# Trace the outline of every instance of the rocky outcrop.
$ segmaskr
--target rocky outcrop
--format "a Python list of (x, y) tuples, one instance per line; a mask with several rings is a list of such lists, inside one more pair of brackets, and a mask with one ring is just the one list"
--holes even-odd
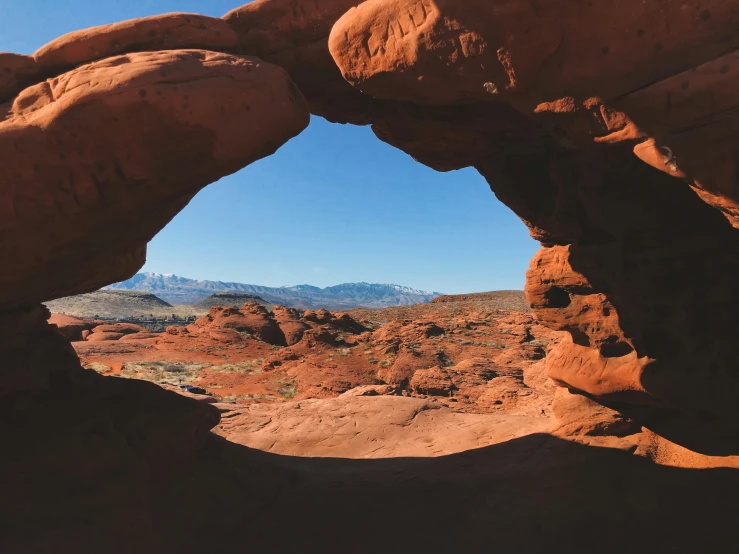
[(149, 550), (159, 539), (152, 522), (156, 509), (157, 488), (172, 482), (176, 469), (187, 464), (206, 443), (210, 429), (219, 422), (219, 412), (212, 407), (166, 391), (154, 384), (131, 380), (100, 377), (94, 371), (83, 369), (68, 341), (46, 322), (47, 313), (40, 307), (0, 316), (0, 328), (6, 338), (9, 324), (14, 327), (13, 344), (2, 341), (3, 364), (0, 370), (0, 400), (2, 404), (0, 435), (8, 451), (0, 460), (0, 471), (15, 478), (7, 480), (0, 515), (7, 526), (1, 543), (7, 552), (33, 552), (52, 551), (83, 552)]
[[(78, 64), (125, 50), (200, 46), (260, 56), (285, 68), (305, 92), (312, 112), (345, 122), (371, 123), (377, 136), (440, 171), (474, 166), (489, 180), (492, 190), (521, 217), (544, 246), (529, 270), (527, 293), (538, 319), (571, 335), (548, 357), (549, 375), (570, 388), (613, 401), (678, 409), (733, 434), (739, 383), (729, 339), (731, 318), (739, 303), (733, 279), (739, 245), (735, 231), (739, 207), (731, 137), (735, 130), (733, 87), (736, 76), (736, 15), (728, 2), (673, 4), (657, 12), (641, 2), (590, 5), (583, 11), (515, 2), (504, 12), (485, 2), (346, 1), (289, 4), (280, 0), (262, 0), (229, 12), (223, 22), (208, 19), (196, 26), (183, 13), (114, 25), (64, 37), (36, 54), (36, 59), (6, 58), (6, 65), (18, 68), (14, 82), (30, 78), (44, 59), (61, 58), (43, 67)], [(22, 284), (8, 279), (7, 288), (25, 288), (30, 301), (86, 290), (127, 273), (141, 262), (144, 242), (187, 202), (194, 190), (232, 169), (220, 160), (191, 186), (194, 172), (184, 166), (181, 192), (164, 200), (149, 198), (158, 211), (122, 236), (107, 239), (119, 247), (91, 261), (75, 259), (47, 293), (40, 278), (63, 264), (52, 253), (90, 233), (88, 227), (47, 242), (48, 230), (35, 221), (49, 221), (49, 214), (33, 203), (54, 189), (44, 176), (55, 167), (28, 160), (35, 173), (15, 181), (26, 195), (15, 194), (6, 222), (10, 234), (27, 204), (37, 218), (9, 254), (13, 265), (26, 268)], [(65, 98), (93, 111), (85, 88), (67, 86), (117, 66), (104, 59), (19, 94), (2, 124), (10, 141), (27, 121), (63, 121)], [(222, 54), (179, 53), (124, 54), (130, 68), (131, 104), (144, 112), (151, 107), (136, 79), (148, 84), (146, 64), (177, 66), (187, 81), (199, 71), (239, 71), (251, 63)], [(92, 179), (93, 194), (76, 180), (64, 197), (87, 210), (87, 204), (115, 206), (95, 212), (124, 221), (137, 199), (102, 195), (103, 183), (120, 180), (139, 182), (138, 168), (119, 164)], [(288, 91), (281, 103), (297, 107), (286, 119), (294, 122), (293, 135), (303, 125), (294, 93)], [(168, 135), (188, 136), (175, 125), (191, 123), (184, 112), (165, 127)], [(207, 128), (219, 117), (206, 111), (198, 114)], [(149, 43), (147, 29), (171, 29)], [(197, 151), (184, 155), (181, 143), (177, 155), (203, 163)], [(104, 151), (126, 151), (122, 144), (102, 144)], [(47, 250), (29, 262), (23, 254)], [(148, 150), (162, 148), (168, 141), (158, 140)], [(14, 148), (34, 151), (16, 140)], [(277, 112), (260, 108), (260, 117)], [(63, 235), (78, 228), (66, 224)]]
[(241, 308), (235, 308), (218, 306), (211, 309), (209, 314), (189, 325), (185, 330), (189, 336), (204, 334), (212, 336), (222, 333), (239, 336), (239, 335), (253, 337), (266, 343), (278, 346), (287, 346), (285, 336), (271, 313), (261, 304), (252, 301), (247, 303)]
[(61, 314), (52, 314), (49, 320), (49, 325), (55, 325), (58, 332), (68, 340), (72, 342), (80, 341), (90, 334), (90, 331), (98, 325), (98, 322), (90, 320), (85, 320)]
[(228, 12), (224, 18), (233, 28), (239, 39), (238, 53), (256, 56), (285, 68), (299, 87), (309, 103), (312, 113), (325, 117), (331, 121), (348, 121), (359, 124), (368, 124), (382, 103), (357, 91), (344, 80), (330, 53), (327, 40), (333, 25), (347, 10), (361, 3), (361, 0), (257, 0)]
[(2, 52), (0, 55), (0, 103), (6, 102), (14, 97), (15, 95), (26, 87), (37, 82), (41, 79), (41, 73), (33, 57), (18, 54)]
[(138, 380), (106, 378), (82, 366), (68, 340), (87, 338), (84, 344), (120, 344), (120, 350), (134, 350), (123, 340), (138, 335), (122, 325), (90, 332), (71, 320), (48, 324), (49, 312), (38, 302), (94, 289), (131, 276), (144, 264), (146, 243), (204, 186), (272, 152), (308, 125), (308, 113), (304, 100), (284, 70), (257, 59), (213, 51), (234, 46), (234, 35), (222, 20), (177, 14), (74, 33), (43, 48), (34, 57), (0, 54), (0, 186), (4, 194), (0, 206), (0, 250), (5, 270), (0, 278), (0, 351), (3, 361), (0, 371), (0, 436), (9, 454), (0, 460), (0, 471), (16, 477), (6, 487), (2, 517), (9, 527), (1, 542), (8, 552), (72, 551), (93, 552), (167, 551), (154, 524), (166, 496), (162, 491), (200, 454), (220, 416), (213, 407)]
[[(12, 152), (0, 169), (0, 180), (5, 190), (0, 248), (11, 272), (6, 272), (0, 279), (5, 294), (0, 297), (0, 308), (7, 309), (24, 304), (90, 291), (134, 274), (144, 262), (146, 244), (194, 195), (200, 188), (270, 153), (306, 126), (309, 119), (300, 95), (282, 70), (258, 60), (204, 51), (188, 50), (127, 54), (88, 64), (22, 91), (12, 103), (0, 106), (4, 116), (0, 126), (0, 150)], [(215, 94), (222, 99), (216, 104), (211, 101)], [(112, 233), (99, 233), (103, 225)]]
[(302, 320), (299, 310), (282, 306), (275, 306), (274, 311), (274, 317), (283, 333), (284, 334), (287, 346), (291, 346), (300, 342), (306, 330), (311, 328), (309, 324)]
[(365, 94), (391, 102), (407, 102), (373, 119), (377, 136), (442, 171), (473, 165), (487, 178), (495, 194), (521, 217), (545, 247), (531, 264), (526, 293), (539, 320), (554, 329), (569, 331), (571, 337), (548, 356), (549, 373), (561, 383), (601, 398), (681, 410), (705, 422), (707, 432), (737, 432), (739, 379), (731, 346), (731, 318), (739, 306), (734, 279), (739, 248), (735, 226), (737, 180), (733, 159), (736, 125), (733, 111), (734, 55), (725, 53), (738, 46), (734, 32), (738, 17), (729, 2), (675, 4), (653, 13), (654, 6), (640, 2), (593, 4), (584, 9), (515, 2), (504, 12), (488, 2), (430, 2), (370, 0), (347, 12), (331, 29), (329, 48), (345, 79)]

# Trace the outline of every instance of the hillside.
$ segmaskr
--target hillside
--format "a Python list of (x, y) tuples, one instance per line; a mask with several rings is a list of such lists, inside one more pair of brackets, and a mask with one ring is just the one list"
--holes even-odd
[(228, 282), (195, 280), (173, 275), (157, 273), (140, 273), (126, 281), (109, 286), (106, 290), (135, 290), (149, 292), (172, 304), (194, 304), (215, 293), (226, 292), (256, 295), (270, 303), (305, 309), (316, 309), (347, 310), (361, 307), (368, 308), (382, 308), (394, 306), (403, 306), (426, 303), (441, 295), (440, 293), (423, 291), (398, 285), (388, 284), (349, 283), (323, 288), (307, 285), (284, 287), (270, 287)]
[(523, 291), (517, 290), (503, 290), (499, 291), (495, 291), (465, 294), (455, 295), (443, 295), (436, 298), (431, 301), (433, 303), (457, 303), (461, 302), (482, 303), (500, 309), (518, 310), (527, 312), (530, 311), (530, 307)]
[(514, 311), (524, 313), (530, 313), (531, 311), (523, 291), (492, 291), (488, 292), (456, 295), (443, 295), (423, 305), (390, 307), (382, 309), (373, 309), (359, 308), (347, 311), (350, 316), (364, 323), (376, 326), (382, 326), (394, 320), (411, 320), (428, 318), (433, 319), (441, 317), (463, 317), (470, 314), (481, 312), (497, 313), (503, 311)]
[(197, 312), (207, 313), (213, 306), (221, 306), (241, 308), (247, 302), (253, 301), (264, 306), (270, 310), (273, 308), (273, 304), (265, 301), (261, 298), (255, 295), (242, 293), (223, 292), (216, 293), (192, 305), (192, 308)]
[(164, 317), (177, 313), (177, 315), (191, 315), (187, 309), (187, 313), (180, 314), (178, 309), (160, 298), (150, 293), (138, 291), (101, 290), (96, 292), (63, 298), (45, 303), (51, 312), (87, 318), (124, 318), (148, 316), (150, 315)]

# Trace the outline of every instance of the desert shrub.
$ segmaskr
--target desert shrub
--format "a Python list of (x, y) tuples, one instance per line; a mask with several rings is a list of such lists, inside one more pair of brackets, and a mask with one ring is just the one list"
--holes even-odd
[(281, 386), (277, 388), (277, 392), (281, 395), (287, 399), (291, 399), (295, 397), (298, 392), (298, 388), (297, 384), (293, 381), (287, 381), (289, 382), (284, 382)]
[(263, 395), (247, 394), (245, 395), (229, 395), (221, 397), (221, 401), (227, 403), (236, 403), (243, 400), (259, 400), (276, 401), (280, 399), (276, 396), (270, 395)]
[(239, 362), (233, 362), (211, 367), (209, 371), (214, 372), (228, 374), (235, 374), (233, 373), (254, 375), (263, 373), (261, 367), (264, 361), (263, 357), (258, 359), (246, 360)]
[(121, 370), (121, 375), (125, 377), (142, 379), (158, 383), (166, 382), (170, 382), (178, 384), (186, 383), (190, 383), (196, 380), (203, 369), (212, 365), (208, 363), (186, 363), (159, 361), (148, 361), (146, 362), (135, 362), (124, 364)]
[(113, 369), (109, 366), (101, 363), (95, 362), (90, 362), (88, 363), (84, 363), (83, 365), (86, 369), (90, 369), (95, 371), (100, 374), (104, 375), (110, 373)]

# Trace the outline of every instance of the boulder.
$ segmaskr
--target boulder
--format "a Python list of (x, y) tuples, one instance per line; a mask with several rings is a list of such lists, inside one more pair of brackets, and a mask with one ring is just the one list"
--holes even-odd
[(452, 392), (456, 389), (446, 369), (437, 366), (429, 369), (421, 369), (414, 372), (409, 385), (414, 392), (421, 394), (435, 396), (451, 396)]
[(186, 328), (189, 335), (194, 336), (204, 333), (214, 338), (227, 341), (238, 341), (247, 338), (253, 338), (277, 346), (287, 346), (285, 336), (273, 315), (263, 306), (255, 302), (247, 302), (242, 308), (224, 307), (219, 306), (211, 308), (209, 314), (197, 320)]
[(74, 317), (61, 314), (52, 314), (49, 319), (49, 323), (56, 326), (59, 333), (72, 342), (85, 340), (85, 333), (89, 334), (91, 329), (95, 328), (96, 322), (88, 321)]

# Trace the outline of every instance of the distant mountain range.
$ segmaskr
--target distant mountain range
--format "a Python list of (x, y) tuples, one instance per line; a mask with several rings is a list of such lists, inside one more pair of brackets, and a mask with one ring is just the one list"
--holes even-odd
[(148, 292), (172, 304), (194, 304), (216, 293), (227, 292), (251, 294), (258, 296), (270, 303), (305, 309), (325, 308), (332, 310), (346, 310), (360, 307), (379, 308), (427, 303), (442, 294), (391, 284), (349, 283), (323, 288), (307, 285), (283, 287), (268, 287), (248, 284), (213, 281), (195, 280), (169, 274), (153, 273), (140, 273), (126, 281), (105, 288), (115, 290), (132, 290)]

